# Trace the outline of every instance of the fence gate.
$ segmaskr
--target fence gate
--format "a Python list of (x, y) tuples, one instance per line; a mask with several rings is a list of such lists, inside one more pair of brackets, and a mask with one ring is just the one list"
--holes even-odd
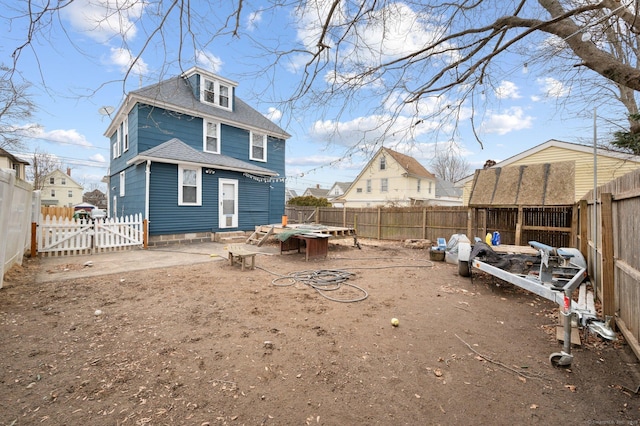
[(41, 217), (37, 235), (38, 247), (38, 252), (44, 255), (53, 256), (88, 254), (99, 252), (115, 251), (143, 245), (144, 227), (141, 213), (120, 218), (102, 219), (98, 220), (84, 219), (76, 220), (67, 218)]

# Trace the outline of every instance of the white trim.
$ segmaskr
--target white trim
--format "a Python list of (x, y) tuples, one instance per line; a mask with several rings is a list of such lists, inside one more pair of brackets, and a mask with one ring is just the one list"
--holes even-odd
[[(221, 178), (218, 181), (218, 190), (219, 212), (219, 221), (218, 225), (220, 229), (233, 228), (238, 228), (238, 218), (239, 214), (238, 210), (239, 206), (238, 193), (238, 186), (239, 188), (238, 180)], [(227, 216), (223, 215), (224, 187), (226, 185), (233, 185), (233, 191), (234, 211), (231, 217), (231, 225), (227, 225), (226, 222)]]
[(137, 156), (126, 162), (127, 166), (133, 164), (137, 165), (146, 161), (150, 161), (167, 164), (185, 165), (186, 166), (201, 167), (238, 172), (243, 172), (265, 176), (280, 176), (277, 172), (258, 171), (254, 169), (248, 169), (203, 163), (187, 162), (180, 160), (176, 160), (145, 156)]
[(126, 171), (121, 171), (119, 174), (119, 196), (124, 198), (125, 194), (126, 174), (125, 172)]
[[(202, 167), (190, 167), (183, 164), (178, 164), (178, 206), (202, 206)], [(188, 170), (196, 172), (196, 202), (184, 202), (183, 197), (183, 186), (184, 188), (183, 180), (184, 174), (183, 172)]]
[[(220, 154), (221, 150), (221, 137), (220, 139), (221, 131), (221, 124), (217, 121), (213, 120), (209, 120), (203, 117), (203, 151), (209, 153)], [(216, 133), (215, 137), (217, 141), (217, 150), (208, 150), (207, 148), (208, 128), (208, 124), (214, 124), (216, 127)]]
[[(267, 151), (268, 139), (266, 133), (262, 133), (250, 131), (249, 142), (250, 142), (249, 147), (249, 158), (254, 161), (267, 162)], [(253, 157), (254, 140), (254, 136), (258, 137), (262, 135), (263, 151), (263, 158)]]
[[(229, 85), (220, 79), (218, 78), (211, 78), (208, 76), (201, 74), (199, 75), (200, 81), (200, 102), (217, 107), (218, 108), (230, 111), (233, 111), (233, 86)], [(226, 106), (221, 103), (222, 93), (223, 87), (227, 91), (226, 95), (227, 102)], [(213, 95), (213, 101), (206, 100), (206, 95), (207, 91)], [(213, 84), (212, 90), (207, 90), (207, 81)]]
[(122, 123), (123, 134), (122, 138), (123, 144), (123, 148), (122, 152), (125, 152), (129, 150), (129, 138), (128, 119), (128, 115), (126, 115)]

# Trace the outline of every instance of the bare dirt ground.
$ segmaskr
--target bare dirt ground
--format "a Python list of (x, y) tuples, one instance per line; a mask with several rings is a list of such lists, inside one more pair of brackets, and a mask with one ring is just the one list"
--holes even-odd
[[(427, 250), (406, 249), (400, 245), (361, 241), (362, 251), (345, 244), (330, 244), (329, 259), (306, 261), (301, 253), (257, 257), (257, 270), (241, 272), (239, 267), (214, 259), (205, 263), (64, 280), (39, 283), (33, 278), (47, 266), (44, 260), (28, 260), (8, 273), (0, 293), (0, 424), (7, 425), (270, 425), (564, 424), (637, 424), (640, 416), (638, 361), (624, 342), (605, 342), (591, 335), (572, 351), (575, 356), (571, 369), (552, 368), (547, 358), (562, 347), (555, 337), (557, 310), (553, 303), (494, 279), (474, 274), (473, 280), (457, 276), (456, 266), (428, 260)], [(336, 288), (334, 269), (354, 273), (338, 290), (317, 291), (302, 279), (311, 273), (325, 272), (322, 288)], [(297, 281), (279, 277), (302, 271)], [(389, 321), (397, 317), (401, 324), (394, 328)]]

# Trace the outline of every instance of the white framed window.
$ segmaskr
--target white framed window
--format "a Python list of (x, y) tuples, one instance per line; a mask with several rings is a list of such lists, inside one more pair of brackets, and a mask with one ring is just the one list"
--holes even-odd
[(262, 161), (267, 162), (267, 135), (258, 133), (250, 132), (250, 160)]
[(208, 79), (203, 77), (202, 80), (201, 101), (226, 109), (231, 110), (232, 108), (231, 95), (232, 88), (228, 85), (215, 80)]
[(202, 179), (201, 168), (182, 166), (178, 166), (178, 205), (201, 205), (202, 191)]
[(372, 184), (371, 179), (367, 179), (366, 182), (366, 191), (367, 193), (371, 193), (372, 191)]
[(381, 180), (381, 184), (380, 191), (383, 192), (388, 192), (388, 178), (382, 178)]
[(419, 193), (421, 190), (421, 179), (417, 179), (417, 192)]
[(386, 168), (386, 158), (384, 155), (380, 157), (380, 170), (385, 170)]
[(429, 184), (428, 193), (431, 194), (432, 192), (432, 183), (434, 183), (430, 181)]
[(61, 178), (61, 185), (66, 185), (66, 178), (62, 177), (64, 178)]
[(362, 188), (356, 188), (356, 193), (362, 193)]
[(73, 197), (73, 192), (74, 191), (70, 190), (68, 192), (68, 197), (71, 198)]
[(125, 116), (125, 117), (122, 124), (122, 131), (123, 135), (122, 139), (123, 145), (123, 152), (124, 152), (128, 151), (129, 147), (129, 141), (128, 120), (128, 116)]
[(113, 145), (113, 157), (114, 159), (120, 157), (121, 153), (120, 148), (121, 150), (121, 130), (119, 125), (116, 131), (116, 139)]
[(55, 185), (55, 179), (54, 177), (50, 177), (49, 180), (49, 184), (53, 185), (54, 183)]
[(125, 171), (121, 171), (119, 175), (120, 179), (120, 186), (119, 193), (120, 197), (124, 197), (125, 195)]
[(220, 123), (204, 120), (204, 127), (203, 131), (204, 135), (203, 146), (203, 150), (206, 152), (216, 153), (216, 154), (220, 153)]
[(56, 191), (52, 189), (50, 192), (50, 196), (52, 197), (55, 197), (56, 195)]

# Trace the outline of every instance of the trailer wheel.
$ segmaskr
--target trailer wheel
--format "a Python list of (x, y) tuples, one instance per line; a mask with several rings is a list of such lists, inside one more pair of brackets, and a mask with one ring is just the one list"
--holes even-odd
[(469, 261), (460, 261), (459, 259), (458, 264), (458, 272), (460, 276), (465, 277), (469, 277), (470, 275), (470, 270)]
[(566, 368), (570, 368), (573, 356), (564, 352), (559, 353), (552, 353), (549, 358), (549, 360), (553, 367)]

